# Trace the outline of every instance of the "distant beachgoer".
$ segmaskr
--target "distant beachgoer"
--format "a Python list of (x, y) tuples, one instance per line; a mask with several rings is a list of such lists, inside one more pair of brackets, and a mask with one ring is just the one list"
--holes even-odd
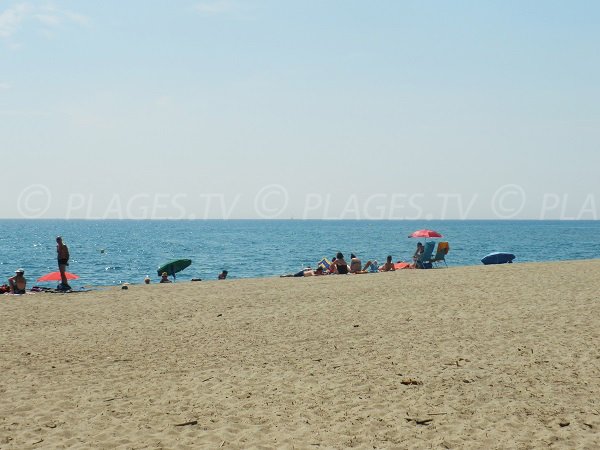
[(335, 265), (335, 269), (334, 273), (341, 274), (347, 274), (349, 273), (349, 269), (348, 265), (344, 259), (343, 253), (339, 252), (338, 251), (335, 262), (331, 265)]
[(418, 261), (421, 255), (424, 251), (424, 247), (422, 243), (418, 241), (416, 250), (413, 256), (413, 263), (411, 266), (412, 268), (416, 267)]
[(366, 263), (364, 268), (363, 271), (367, 271), (367, 270), (372, 273), (377, 273), (379, 270), (378, 261), (376, 260), (371, 261), (373, 262), (369, 261)]
[(227, 270), (223, 270), (218, 276), (218, 279), (221, 280), (225, 280), (228, 274), (228, 272)]
[(330, 265), (328, 269), (328, 273), (331, 274), (337, 273), (336, 272), (336, 262), (337, 258), (335, 257), (333, 257)]
[(310, 267), (306, 267), (297, 273), (291, 274), (292, 273), (279, 276), (283, 278), (288, 277), (301, 277), (318, 276), (325, 275), (324, 269), (321, 265), (314, 270)]
[(311, 271), (312, 273), (312, 269), (309, 267), (307, 267), (296, 273), (290, 273), (282, 275), (280, 275), (281, 278), (292, 277), (303, 277), (305, 276), (305, 272)]
[(320, 276), (325, 275), (324, 269), (321, 265), (314, 270), (310, 268), (306, 268), (303, 272), (303, 276), (305, 277), (310, 276)]
[(391, 255), (388, 255), (386, 261), (382, 267), (381, 267), (380, 271), (385, 272), (391, 271), (395, 271), (394, 263), (393, 263)]
[(58, 266), (61, 277), (62, 288), (66, 290), (71, 289), (68, 283), (66, 276), (66, 268), (69, 264), (69, 259), (70, 257), (69, 250), (66, 244), (64, 244), (61, 236), (56, 237), (57, 247), (57, 252)]
[(362, 264), (360, 259), (354, 254), (352, 252), (351, 256), (350, 273), (356, 273), (361, 272), (362, 268)]
[(26, 294), (26, 280), (24, 277), (24, 269), (17, 269), (14, 276), (8, 279), (9, 284), (10, 288), (10, 293), (15, 294)]
[(299, 276), (304, 277), (308, 276), (312, 276), (314, 275), (314, 271), (313, 270), (310, 266), (305, 268), (300, 272), (299, 271)]
[(171, 281), (168, 277), (168, 273), (167, 272), (163, 272), (161, 276), (160, 284), (161, 283), (171, 283)]
[(144, 280), (145, 285), (146, 284), (150, 284), (151, 280), (150, 280), (149, 276), (146, 276)]

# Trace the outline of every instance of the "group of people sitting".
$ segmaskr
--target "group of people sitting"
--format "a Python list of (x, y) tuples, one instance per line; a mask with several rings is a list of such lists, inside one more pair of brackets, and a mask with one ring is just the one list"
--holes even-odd
[[(377, 260), (369, 260), (363, 265), (361, 260), (353, 253), (350, 256), (350, 264), (347, 263), (342, 253), (338, 252), (331, 262), (324, 259), (319, 262), (316, 269), (312, 269), (311, 267), (307, 267), (297, 273), (281, 275), (281, 277), (291, 277), (318, 276), (332, 274), (359, 274), (396, 271), (396, 266), (392, 260), (392, 256), (388, 255), (384, 264), (379, 265)], [(399, 267), (401, 268), (405, 267), (410, 268), (419, 268), (418, 263), (425, 249), (423, 244), (420, 241), (412, 258), (412, 263), (405, 263)]]
[(334, 274), (359, 274), (395, 271), (395, 267), (391, 255), (388, 255), (385, 263), (380, 266), (376, 260), (366, 262), (363, 267), (362, 261), (354, 254), (351, 254), (350, 264), (347, 263), (342, 253), (338, 252), (331, 262), (323, 260), (318, 264), (317, 268), (313, 270), (310, 266), (296, 273), (292, 274), (281, 275), (281, 277), (292, 277), (315, 276)]
[(388, 255), (385, 263), (380, 266), (376, 260), (370, 261), (372, 260), (367, 261), (363, 266), (361, 261), (353, 252), (350, 257), (351, 258), (349, 266), (344, 257), (344, 255), (340, 252), (338, 252), (328, 268), (328, 272), (332, 274), (345, 274), (352, 273), (350, 274), (369, 273), (382, 272), (395, 271), (395, 267), (391, 255)]
[[(388, 255), (385, 263), (380, 266), (376, 260), (366, 262), (363, 267), (361, 260), (353, 253), (350, 256), (350, 264), (347, 263), (342, 253), (338, 252), (331, 262), (327, 261), (326, 259), (322, 260), (314, 271), (311, 267), (307, 267), (297, 273), (291, 274), (281, 275), (281, 277), (294, 277), (319, 276), (333, 274), (358, 274), (384, 272), (395, 271), (396, 267), (392, 260), (392, 256)], [(17, 269), (14, 276), (8, 279), (8, 292), (12, 294), (25, 294), (27, 281), (24, 276), (24, 269)], [(413, 257), (413, 262), (409, 267), (413, 268), (418, 267), (417, 263), (421, 255), (424, 251), (424, 246), (419, 242)], [(167, 272), (163, 272), (159, 283), (171, 283)], [(219, 281), (227, 278), (228, 270), (223, 270), (218, 276)], [(147, 275), (144, 280), (145, 284), (150, 284), (150, 279)], [(191, 281), (200, 281), (200, 279), (194, 279)]]

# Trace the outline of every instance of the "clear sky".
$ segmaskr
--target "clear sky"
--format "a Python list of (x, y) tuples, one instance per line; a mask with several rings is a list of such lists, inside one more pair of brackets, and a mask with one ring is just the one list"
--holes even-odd
[(426, 1), (284, 0), (96, 1), (0, 1), (0, 142), (2, 199), (0, 218), (299, 218), (386, 219), (570, 218), (597, 219), (600, 215), (600, 1)]

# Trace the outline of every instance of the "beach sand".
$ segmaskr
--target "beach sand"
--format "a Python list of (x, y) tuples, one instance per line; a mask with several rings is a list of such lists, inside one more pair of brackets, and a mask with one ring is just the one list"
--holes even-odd
[(450, 268), (437, 270), (405, 270), (394, 273), (306, 278), (234, 280), (112, 288), (87, 293), (0, 296), (0, 449), (51, 448), (430, 448), (539, 448), (592, 449), (600, 446), (600, 261), (587, 261)]

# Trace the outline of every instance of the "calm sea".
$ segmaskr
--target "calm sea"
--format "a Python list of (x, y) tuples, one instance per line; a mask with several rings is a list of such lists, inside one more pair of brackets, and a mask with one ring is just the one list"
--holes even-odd
[(451, 246), (446, 260), (450, 266), (479, 265), (481, 257), (493, 251), (508, 251), (517, 255), (515, 262), (600, 258), (600, 221), (314, 221), (306, 220), (269, 221), (247, 220), (169, 221), (0, 220), (0, 284), (19, 267), (24, 267), (31, 286), (37, 277), (57, 269), (55, 235), (62, 235), (71, 252), (70, 271), (81, 277), (73, 286), (119, 284), (123, 282), (140, 283), (146, 275), (157, 281), (156, 268), (169, 260), (188, 258), (193, 261), (192, 265), (178, 275), (178, 280), (188, 280), (192, 278), (215, 279), (220, 270), (227, 269), (231, 278), (264, 277), (299, 271), (304, 265), (313, 265), (324, 256), (331, 258), (339, 250), (348, 257), (352, 251), (364, 261), (374, 258), (382, 262), (389, 253), (396, 260), (410, 260), (417, 241), (407, 237), (412, 231), (423, 228), (432, 229), (442, 233)]

